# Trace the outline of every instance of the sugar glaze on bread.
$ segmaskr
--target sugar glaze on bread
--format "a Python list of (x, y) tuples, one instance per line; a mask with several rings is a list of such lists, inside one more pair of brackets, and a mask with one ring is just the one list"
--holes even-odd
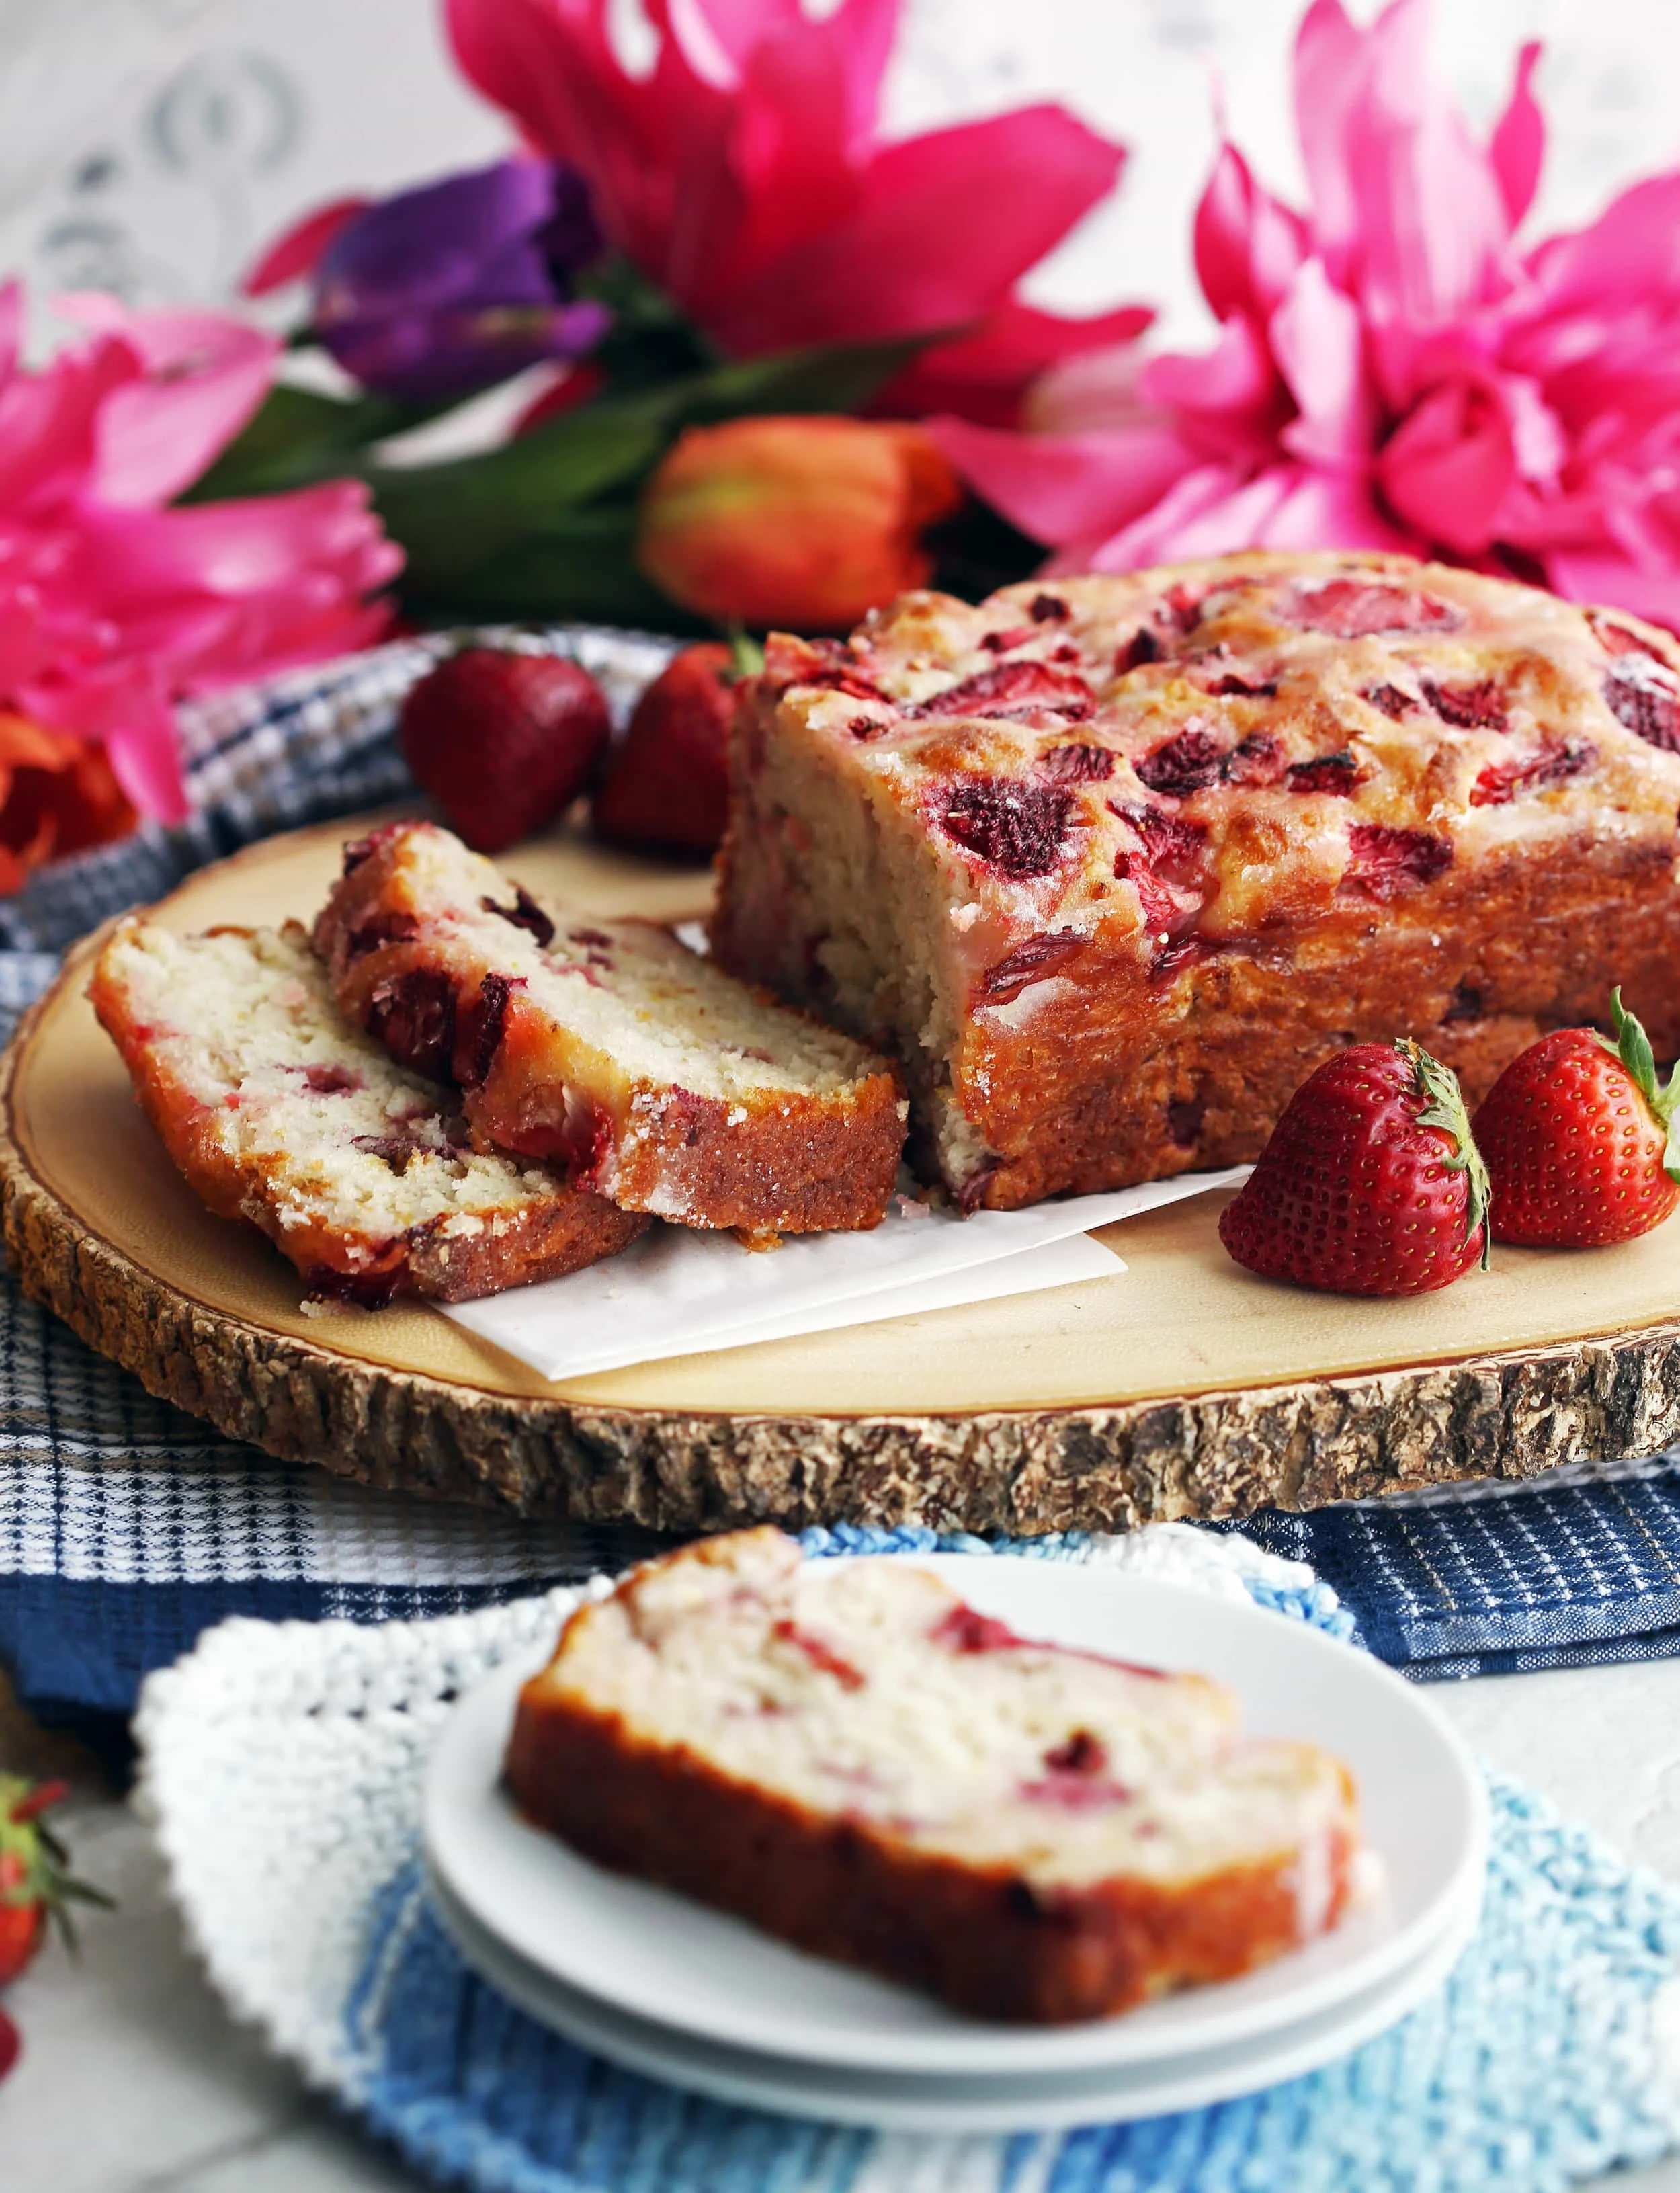
[(576, 1181), (624, 1206), (688, 1224), (763, 1234), (874, 1227), (884, 1216), (903, 1142), (907, 1106), (895, 1068), (853, 1039), (746, 988), (649, 921), (603, 921), (540, 902), (449, 833), (427, 823), (392, 824), (346, 850), (346, 872), (317, 924), (315, 936), (344, 1010), (405, 1063), (459, 1080), (470, 1119), (496, 1148), (565, 1165)]
[(743, 692), (732, 751), (732, 813), (712, 935), (718, 959), (900, 1056), (911, 1089), (917, 1159), (967, 1202), (1002, 1207), (1254, 1158), (1299, 1083), (1339, 1046), (1409, 1034), (1457, 1069), (1473, 1105), (1513, 1056), (1546, 1028), (1599, 1020), (1618, 982), (1664, 1057), (1680, 1052), (1680, 644), (1639, 621), (1476, 574), (1396, 557), (1256, 553), (1135, 574), (1061, 578), (1012, 587), (976, 607), (928, 593), (906, 597), (843, 644), (773, 639), (765, 677)]
[(509, 1791), (528, 1816), (595, 1859), (732, 1910), (800, 1946), (924, 1988), (976, 2014), (1020, 2021), (1064, 2021), (1122, 2011), (1168, 1989), (1239, 1974), (1333, 1926), (1345, 1904), (1358, 1837), (1354, 1794), (1344, 1768), (1311, 1745), (1243, 1738), (1233, 1695), (1198, 1675), (1168, 1675), (1015, 1637), (908, 1559), (807, 1562), (794, 1541), (769, 1527), (707, 1540), (644, 1566), (569, 1619), (553, 1662), (522, 1692), (506, 1768)]
[(121, 1051), (139, 1098), (176, 1164), (212, 1211), (256, 1224), (305, 1275), (312, 1294), (377, 1306), (403, 1293), (458, 1302), (574, 1270), (624, 1247), (647, 1222), (569, 1187), (546, 1168), (476, 1149), (453, 1094), (400, 1068), (340, 1015), (303, 930), (221, 929), (195, 936), (131, 920), (115, 930), (100, 953), (89, 991), (100, 1019)]

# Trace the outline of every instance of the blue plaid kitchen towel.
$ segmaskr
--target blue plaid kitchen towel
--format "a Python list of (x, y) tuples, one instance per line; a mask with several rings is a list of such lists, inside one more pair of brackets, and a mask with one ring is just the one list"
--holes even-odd
[[(634, 1531), (526, 1522), (368, 1492), (318, 1471), (286, 1468), (161, 1404), (0, 1280), (0, 1653), (27, 1703), (51, 1717), (129, 1711), (144, 1675), (177, 1658), (203, 1628), (231, 1614), (384, 1621), (467, 1610), (619, 1565), (657, 1542)], [(1680, 1652), (1680, 1451), (1633, 1464), (1591, 1456), (1527, 1487), (1473, 1488), (1249, 1520), (1239, 1527), (1269, 1550), (1309, 1564), (1338, 1594), (1372, 1649), (1414, 1675), (1435, 1679)], [(437, 645), (415, 639), (199, 705), (183, 718), (194, 819), (179, 831), (148, 827), (125, 842), (44, 871), (0, 908), (0, 1033), (50, 979), (62, 949), (110, 913), (163, 893), (196, 867), (270, 833), (390, 800), (411, 789), (392, 736), (397, 701)], [(620, 713), (669, 654), (671, 643), (645, 636), (562, 627), (522, 643), (572, 652), (603, 681)]]

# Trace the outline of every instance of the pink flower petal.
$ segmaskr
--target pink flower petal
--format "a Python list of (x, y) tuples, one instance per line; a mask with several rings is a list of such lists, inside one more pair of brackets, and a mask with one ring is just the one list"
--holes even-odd
[(1384, 447), (1378, 461), (1378, 476), (1389, 504), (1423, 536), (1468, 557), (1484, 554), (1499, 535), (1503, 508), (1517, 470), (1511, 426), (1496, 391), (1483, 384), (1460, 381), (1441, 387), (1419, 405)]
[(1254, 545), (1281, 550), (1326, 547), (1419, 554), (1427, 553), (1427, 541), (1399, 530), (1382, 514), (1371, 497), (1368, 475), (1302, 470), (1295, 474), (1287, 490), (1266, 519)]
[(1544, 117), (1532, 93), (1532, 78), (1542, 49), (1539, 42), (1530, 42), (1520, 49), (1511, 97), (1494, 129), (1489, 147), (1489, 160), (1497, 180), (1510, 226), (1514, 232), (1529, 209), (1537, 189), (1544, 158), (1546, 132)]
[[(1128, 570), (1163, 563), (1221, 555), (1257, 544), (1295, 478), (1292, 468), (1281, 467), (1249, 477), (1233, 467), (1213, 466), (1185, 474), (1151, 511), (1100, 545), (1086, 561), (1093, 570)], [(1048, 569), (1066, 570), (1061, 558)]]
[(1360, 462), (1371, 443), (1376, 416), (1375, 401), (1366, 379), (1363, 326), (1355, 302), (1330, 284), (1321, 261), (1313, 259), (1301, 266), (1270, 323), (1271, 351), (1301, 414), (1281, 431), (1280, 442), (1295, 456), (1334, 468)]
[(1294, 408), (1260, 332), (1246, 318), (1227, 320), (1213, 350), (1198, 357), (1168, 352), (1151, 361), (1139, 377), (1140, 395), (1153, 404), (1183, 415), (1200, 445), (1219, 455), (1264, 455)]
[(1187, 446), (1169, 431), (1146, 427), (1123, 432), (1070, 436), (1009, 432), (948, 417), (927, 421), (925, 430), (968, 485), (1021, 530), (1048, 544), (1104, 537), (1149, 508), (1192, 460)]
[[(742, 355), (833, 341), (866, 341), (942, 328), (960, 329), (1001, 305), (1020, 279), (1114, 186), (1123, 160), (1123, 149), (1097, 135), (1060, 107), (1043, 105), (906, 140), (881, 152), (866, 171), (864, 196), (856, 215), (826, 233), (814, 234), (742, 284), (710, 322), (728, 347)], [(1031, 179), (1031, 186), (998, 192), (996, 179), (1003, 175)]]
[(1347, 161), (1346, 135), (1350, 119), (1364, 94), (1369, 64), (1365, 43), (1338, 0), (1314, 0), (1300, 26), (1293, 60), (1294, 106), (1302, 157), (1309, 180), (1312, 238), (1334, 278), (1340, 278), (1359, 232), (1359, 208)]
[(1223, 320), (1239, 313), (1266, 314), (1280, 301), (1307, 249), (1304, 227), (1298, 216), (1258, 186), (1240, 152), (1228, 144), (1223, 146), (1197, 208), (1194, 227), (1195, 262), (1203, 292), (1215, 317)]
[(920, 416), (948, 412), (986, 426), (1012, 426), (1021, 421), (1023, 400), (1042, 375), (1071, 359), (1132, 354), (1129, 348), (1154, 318), (1148, 307), (1128, 306), (1089, 318), (1064, 318), (1009, 299), (986, 318), (972, 335), (933, 346), (921, 354), (883, 390), (873, 408), (886, 416)]
[(108, 297), (70, 297), (59, 300), (59, 311), (126, 343), (137, 355), (146, 372), (109, 394), (100, 409), (92, 490), (104, 501), (138, 507), (169, 499), (192, 483), (259, 408), (267, 392), (281, 346), (277, 338), (223, 314), (180, 312), (129, 315)]
[(1680, 560), (1662, 568), (1651, 567), (1608, 549), (1596, 552), (1559, 550), (1546, 557), (1547, 580), (1557, 593), (1574, 601), (1620, 608), (1680, 631)]

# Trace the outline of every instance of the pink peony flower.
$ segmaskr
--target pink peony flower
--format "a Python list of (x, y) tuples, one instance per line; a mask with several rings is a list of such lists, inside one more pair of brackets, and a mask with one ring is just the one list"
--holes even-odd
[(1337, 0), (1314, 0), (1298, 33), (1294, 100), (1311, 203), (1299, 211), (1269, 196), (1229, 142), (1222, 149), (1195, 218), (1196, 271), (1221, 332), (1208, 352), (1081, 361), (1049, 374), (1028, 402), (1037, 433), (1002, 434), (955, 419), (935, 424), (934, 436), (975, 491), (1056, 553), (1052, 569), (1118, 569), (1257, 546), (1399, 548), (1543, 579), (1567, 597), (1608, 601), (1680, 627), (1680, 170), (1631, 188), (1589, 227), (1521, 250), (1514, 240), (1540, 177), (1546, 129), (1530, 88), (1538, 47), (1522, 49), (1509, 105), (1483, 146), (1427, 71), (1427, 0), (1397, 0), (1367, 31), (1355, 27)]
[(63, 736), (103, 747), (121, 793), (134, 807), (170, 822), (186, 813), (172, 708), (177, 699), (366, 644), (383, 627), (388, 610), (370, 598), (401, 564), (358, 483), (346, 481), (251, 500), (170, 507), (256, 409), (269, 386), (278, 346), (271, 337), (218, 314), (184, 312), (130, 317), (111, 298), (88, 296), (63, 302), (89, 335), (35, 372), (18, 358), (21, 296), (15, 284), (0, 289), (0, 713), (61, 736), (43, 746), (63, 753)]
[(880, 86), (903, 0), (845, 0), (817, 20), (791, 0), (649, 0), (659, 52), (651, 69), (632, 73), (609, 37), (609, 0), (448, 0), (448, 20), (459, 61), (479, 91), (514, 116), (533, 146), (584, 173), (605, 234), (732, 356), (961, 329), (963, 340), (922, 359), (913, 396), (1011, 421), (1028, 379), (1064, 354), (1136, 335), (1151, 316), (1134, 307), (1085, 322), (1035, 312), (1014, 299), (1015, 285), (1116, 183), (1124, 154), (1057, 106), (1037, 106), (887, 145), (877, 136)]

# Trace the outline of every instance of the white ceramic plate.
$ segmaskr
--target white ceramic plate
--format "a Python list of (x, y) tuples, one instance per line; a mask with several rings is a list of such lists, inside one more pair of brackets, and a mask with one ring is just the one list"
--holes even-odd
[(899, 1986), (796, 1951), (731, 1916), (602, 1869), (521, 1821), (500, 1787), (501, 1761), (519, 1683), (534, 1669), (530, 1660), (504, 1668), (461, 1702), (443, 1731), (427, 1773), (425, 1805), (426, 1850), (437, 1876), (478, 1926), (543, 1973), (620, 2012), (731, 2047), (835, 2068), (960, 2076), (1088, 2070), (1144, 2064), (1243, 2043), (1344, 2002), (1417, 1959), (1481, 1883), (1489, 1817), (1484, 1788), (1457, 1735), (1420, 1693), (1367, 1655), (1270, 1611), (1114, 1572), (1026, 1558), (946, 1555), (917, 1560), (947, 1577), (972, 1604), (1026, 1634), (1169, 1669), (1200, 1670), (1232, 1685), (1252, 1732), (1310, 1738), (1346, 1761), (1357, 1781), (1367, 1838), (1382, 1865), (1379, 1893), (1324, 1939), (1240, 1980), (1185, 1991), (1116, 2018), (1053, 2028), (984, 2024)]
[(477, 1926), (434, 1876), (430, 1886), (435, 1910), (466, 1961), (528, 2014), (603, 2057), (675, 2087), (780, 2115), (907, 2133), (974, 2135), (1126, 2122), (1229, 2100), (1308, 2073), (1342, 2057), (1397, 2023), (1442, 1984), (1475, 1931), (1480, 1894), (1449, 1913), (1443, 1932), (1420, 1955), (1369, 1990), (1299, 2024), (1250, 2041), (1149, 2065), (1008, 2077), (866, 2072), (814, 2065), (717, 2046), (625, 2014), (544, 1974)]

